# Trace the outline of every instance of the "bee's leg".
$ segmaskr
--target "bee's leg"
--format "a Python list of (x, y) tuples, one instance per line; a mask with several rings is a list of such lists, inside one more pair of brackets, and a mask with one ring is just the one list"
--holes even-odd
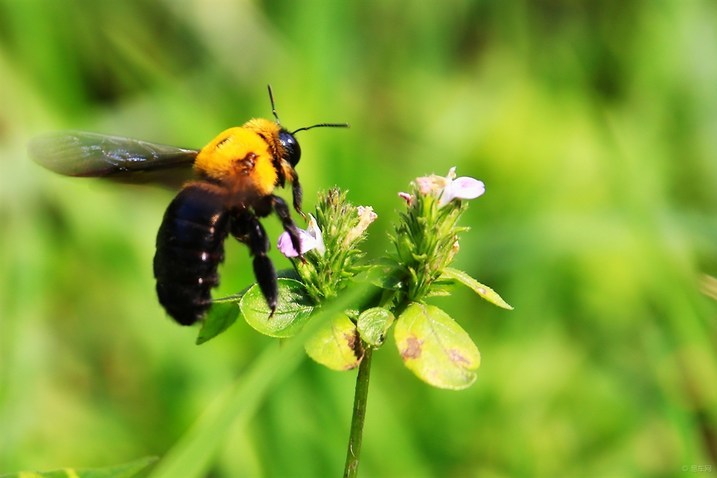
[(294, 209), (302, 216), (302, 218), (306, 219), (306, 214), (302, 211), (301, 206), (303, 194), (302, 188), (299, 181), (298, 175), (295, 175), (293, 181), (292, 185), (293, 205)]
[(291, 217), (289, 208), (286, 202), (280, 196), (271, 196), (273, 208), (280, 220), (285, 231), (289, 234), (293, 247), (299, 254), (299, 258), (302, 258), (300, 239), (298, 229)]
[(271, 311), (270, 316), (273, 316), (277, 306), (278, 294), (277, 275), (274, 267), (267, 254), (270, 247), (270, 242), (265, 230), (255, 215), (245, 211), (234, 215), (232, 219), (231, 230), (232, 235), (241, 242), (247, 244), (253, 256), (253, 268), (255, 277), (262, 293)]

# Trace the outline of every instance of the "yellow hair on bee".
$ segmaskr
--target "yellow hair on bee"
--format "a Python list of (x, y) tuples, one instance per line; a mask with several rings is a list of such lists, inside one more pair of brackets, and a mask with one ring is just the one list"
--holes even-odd
[(240, 127), (233, 127), (222, 132), (201, 150), (195, 159), (194, 168), (199, 175), (226, 185), (230, 191), (249, 196), (264, 196), (272, 193), (280, 177), (274, 162), (279, 162), (283, 152), (279, 137), (280, 126), (274, 122), (264, 119), (252, 119)]
[[(264, 119), (252, 119), (245, 123), (243, 127), (254, 130), (261, 136), (266, 139), (274, 156), (283, 159), (285, 152), (280, 142), (279, 135), (281, 128), (278, 123)], [(280, 163), (284, 176), (289, 182), (293, 181), (296, 173), (293, 166), (288, 162), (282, 159)]]

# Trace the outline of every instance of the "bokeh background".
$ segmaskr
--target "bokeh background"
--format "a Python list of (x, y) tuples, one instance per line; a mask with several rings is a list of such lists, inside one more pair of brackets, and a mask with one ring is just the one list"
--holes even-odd
[[(525, 1), (367, 2), (183, 0), (179, 1), (0, 0), (0, 472), (73, 466), (94, 467), (166, 453), (214, 400), (232, 385), (271, 342), (242, 323), (203, 347), (194, 345), (196, 330), (177, 327), (156, 303), (151, 267), (155, 235), (172, 192), (55, 176), (28, 161), (26, 140), (46, 130), (82, 129), (198, 148), (220, 131), (255, 116), (271, 117), (266, 85), (272, 83), (281, 120), (289, 129), (324, 121), (350, 121), (351, 130), (316, 130), (300, 134), (303, 156), (299, 169), (309, 211), (317, 191), (338, 184), (355, 204), (373, 205), (379, 216), (366, 247), (371, 256), (382, 255), (400, 201), (396, 196), (414, 177), (456, 166), (458, 173), (483, 179), (488, 191), (469, 208), (457, 266), (498, 290), (515, 308), (512, 313), (498, 309), (463, 290), (434, 302), (451, 313), (476, 341), (484, 358), (476, 384), (461, 393), (431, 389), (405, 370), (391, 341), (375, 354), (361, 470), (363, 477), (670, 476), (717, 472), (717, 363), (715, 359), (717, 274), (717, 5), (710, 1)], [(338, 476), (343, 468), (355, 373), (333, 373), (307, 360), (272, 389), (247, 426), (230, 427), (208, 476)], [(220, 294), (234, 292), (253, 282), (245, 249), (229, 241)], [(273, 238), (281, 231), (277, 219), (264, 221)], [(290, 265), (273, 251), (277, 265)]]

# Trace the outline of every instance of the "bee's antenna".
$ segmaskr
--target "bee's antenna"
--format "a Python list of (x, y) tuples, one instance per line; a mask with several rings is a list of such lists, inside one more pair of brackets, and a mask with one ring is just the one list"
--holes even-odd
[(308, 130), (313, 128), (322, 127), (334, 127), (347, 128), (351, 126), (347, 123), (320, 123), (311, 126), (305, 127), (300, 128), (291, 132), (292, 135), (300, 131)]
[(271, 105), (272, 109), (272, 113), (278, 123), (280, 124), (280, 121), (276, 110), (274, 98), (272, 89), (270, 84), (268, 84), (267, 87)]
[[(292, 135), (300, 131), (308, 130), (313, 128), (322, 127), (340, 127), (347, 128), (351, 126), (347, 123), (321, 123), (310, 126), (300, 128), (290, 133), (293, 134)], [(270, 83), (267, 86), (271, 105), (272, 109), (272, 113), (278, 123), (281, 124), (280, 120), (277, 113), (272, 89)]]

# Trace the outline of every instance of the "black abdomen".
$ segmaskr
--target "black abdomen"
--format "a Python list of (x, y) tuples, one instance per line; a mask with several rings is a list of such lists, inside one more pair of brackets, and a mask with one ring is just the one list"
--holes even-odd
[(154, 261), (154, 273), (159, 301), (170, 316), (183, 325), (189, 325), (201, 319), (211, 304), (211, 289), (220, 283), (217, 268), (224, 258), (223, 243), (228, 233), (228, 218), (223, 195), (218, 191), (212, 191), (208, 185), (190, 184), (180, 191), (166, 211), (158, 233)]

